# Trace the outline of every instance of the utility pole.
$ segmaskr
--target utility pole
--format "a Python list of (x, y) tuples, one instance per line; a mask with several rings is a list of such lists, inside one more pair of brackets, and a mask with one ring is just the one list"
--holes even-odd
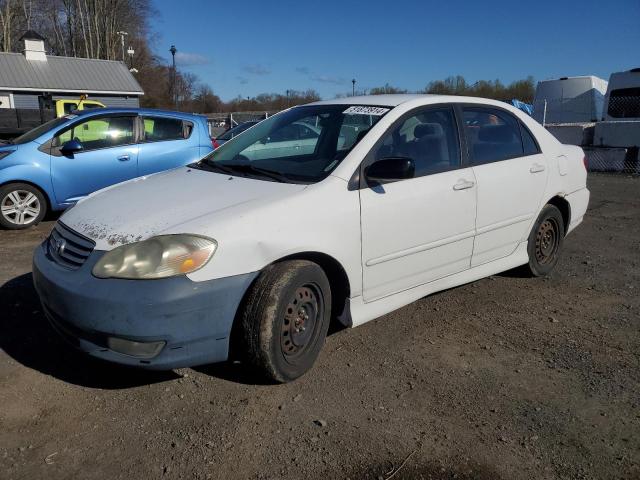
[(127, 32), (122, 31), (118, 31), (117, 34), (120, 35), (121, 40), (122, 58), (122, 62), (125, 63), (125, 36), (129, 35), (128, 34)]
[(351, 80), (352, 84), (352, 96), (355, 96), (355, 88), (356, 80), (355, 78)]
[(172, 71), (171, 90), (174, 104), (174, 108), (178, 109), (177, 108), (177, 102), (176, 79), (176, 70), (175, 55), (177, 51), (175, 45), (171, 45), (170, 52), (172, 55)]

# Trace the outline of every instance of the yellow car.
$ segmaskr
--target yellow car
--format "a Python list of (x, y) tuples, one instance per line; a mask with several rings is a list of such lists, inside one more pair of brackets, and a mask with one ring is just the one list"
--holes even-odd
[(79, 100), (72, 99), (58, 100), (55, 102), (56, 108), (56, 116), (61, 117), (67, 114), (73, 113), (74, 111), (79, 110), (99, 108), (105, 108), (105, 105), (100, 102), (91, 100), (77, 99)]

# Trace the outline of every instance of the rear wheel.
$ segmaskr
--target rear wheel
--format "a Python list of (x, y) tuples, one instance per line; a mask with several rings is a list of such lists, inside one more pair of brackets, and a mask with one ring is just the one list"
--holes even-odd
[(0, 188), (0, 226), (5, 228), (14, 230), (23, 229), (36, 225), (44, 218), (47, 208), (45, 197), (39, 189), (29, 184), (19, 183), (11, 183)]
[(244, 352), (247, 361), (269, 379), (278, 382), (289, 382), (301, 376), (311, 368), (318, 356), (325, 340), (330, 321), (331, 309), (331, 293), (328, 280), (323, 270), (315, 263), (303, 260), (295, 260), (281, 262), (267, 267), (259, 276), (248, 296), (241, 315), (241, 322)]
[(564, 239), (565, 233), (565, 228), (562, 215), (558, 208), (552, 205), (547, 204), (542, 210), (530, 234), (528, 241), (528, 247), (529, 261), (526, 266), (530, 274), (534, 276), (544, 276), (549, 274), (557, 264)]

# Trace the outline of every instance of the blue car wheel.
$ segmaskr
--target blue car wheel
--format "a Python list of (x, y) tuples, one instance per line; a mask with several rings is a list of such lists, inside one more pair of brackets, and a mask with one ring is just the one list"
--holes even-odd
[(10, 229), (14, 230), (25, 229), (38, 224), (44, 218), (47, 208), (47, 204), (43, 193), (37, 188), (29, 184), (21, 183), (11, 183), (0, 187), (0, 226), (6, 229)]

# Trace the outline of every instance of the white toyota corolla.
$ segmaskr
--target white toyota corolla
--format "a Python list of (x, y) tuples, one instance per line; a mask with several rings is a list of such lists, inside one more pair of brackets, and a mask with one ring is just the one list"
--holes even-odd
[(422, 95), (390, 95), (336, 99), (293, 108), (263, 121), (191, 166), (128, 181), (93, 194), (62, 215), (48, 239), (34, 253), (34, 283), (53, 327), (76, 346), (94, 356), (124, 364), (163, 369), (218, 362), (237, 354), (274, 381), (287, 382), (305, 373), (317, 359), (332, 319), (350, 327), (360, 325), (434, 292), (521, 266), (535, 276), (547, 275), (557, 263), (564, 237), (582, 221), (589, 199), (583, 150), (561, 144), (532, 118), (502, 102), (475, 98)]

